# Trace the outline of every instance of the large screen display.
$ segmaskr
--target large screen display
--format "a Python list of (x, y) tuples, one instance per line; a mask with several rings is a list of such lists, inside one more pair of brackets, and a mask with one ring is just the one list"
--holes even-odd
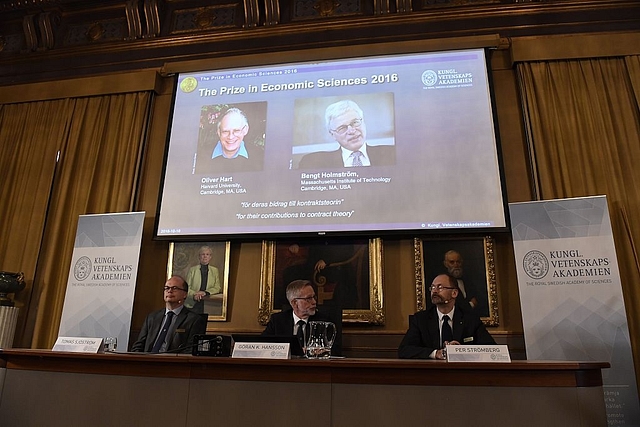
[(485, 230), (507, 228), (504, 200), (485, 54), (483, 49), (440, 52), (400, 54), (216, 70), (178, 75), (166, 157), (163, 184), (156, 225), (157, 237), (203, 236), (227, 238), (295, 233), (320, 234), (352, 232), (424, 232), (434, 230)]

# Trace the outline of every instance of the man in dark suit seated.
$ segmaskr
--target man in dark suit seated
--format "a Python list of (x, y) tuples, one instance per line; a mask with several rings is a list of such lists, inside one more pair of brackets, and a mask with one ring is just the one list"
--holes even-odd
[(204, 317), (189, 310), (183, 305), (188, 291), (188, 285), (183, 277), (173, 275), (164, 285), (164, 294), (165, 308), (151, 313), (145, 319), (137, 341), (132, 346), (132, 352), (169, 353), (191, 353), (194, 335), (206, 333), (206, 321)]
[(446, 359), (446, 354), (443, 350), (446, 344), (455, 345), (479, 345), (496, 344), (477, 314), (466, 305), (456, 304), (456, 299), (460, 294), (455, 277), (445, 274), (437, 275), (429, 289), (433, 306), (428, 309), (410, 316), (408, 329), (398, 349), (398, 356), (401, 358)]
[(366, 137), (366, 126), (362, 109), (352, 100), (343, 100), (328, 106), (325, 113), (325, 120), (328, 131), (332, 138), (340, 144), (340, 148), (334, 151), (310, 153), (304, 156), (298, 165), (298, 169), (319, 168), (332, 168), (389, 165), (395, 165), (395, 146), (372, 146), (367, 144)]
[(299, 329), (307, 327), (308, 322), (313, 321), (327, 321), (336, 324), (337, 331), (335, 340), (332, 347), (331, 354), (339, 356), (342, 352), (342, 338), (341, 329), (337, 323), (342, 319), (332, 319), (328, 315), (317, 310), (317, 297), (314, 289), (309, 280), (294, 280), (286, 287), (286, 296), (293, 310), (286, 309), (272, 315), (265, 329), (262, 333), (263, 336), (288, 336), (293, 335), (300, 336)]

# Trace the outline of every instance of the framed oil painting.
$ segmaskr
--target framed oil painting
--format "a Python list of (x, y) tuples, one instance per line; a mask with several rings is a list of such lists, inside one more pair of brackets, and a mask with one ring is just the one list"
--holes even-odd
[(178, 275), (184, 277), (188, 284), (189, 290), (184, 306), (197, 313), (207, 313), (209, 321), (227, 321), (228, 286), (230, 242), (226, 242), (171, 242), (169, 249), (169, 259), (167, 269), (167, 276)]
[(416, 300), (417, 310), (425, 310), (431, 303), (427, 289), (438, 274), (448, 273), (455, 277), (458, 281), (462, 296), (477, 313), (486, 325), (495, 326), (499, 325), (496, 279), (495, 274), (494, 247), (493, 238), (488, 237), (423, 238), (414, 238), (414, 244), (416, 288)]
[(318, 305), (341, 311), (343, 322), (359, 322), (380, 325), (384, 324), (382, 269), (383, 250), (381, 238), (371, 239), (299, 240), (263, 241), (262, 249), (261, 296), (258, 318), (261, 324), (266, 325), (272, 313), (277, 312), (289, 306), (285, 293), (286, 285), (294, 280), (301, 279), (310, 280), (315, 289), (318, 299)]

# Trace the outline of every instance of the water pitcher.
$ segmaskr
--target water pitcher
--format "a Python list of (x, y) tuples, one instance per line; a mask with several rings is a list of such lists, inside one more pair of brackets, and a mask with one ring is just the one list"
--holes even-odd
[(335, 324), (331, 322), (317, 321), (309, 321), (309, 332), (307, 337), (306, 354), (307, 358), (321, 359), (330, 358), (331, 354), (331, 348), (335, 339), (337, 331)]

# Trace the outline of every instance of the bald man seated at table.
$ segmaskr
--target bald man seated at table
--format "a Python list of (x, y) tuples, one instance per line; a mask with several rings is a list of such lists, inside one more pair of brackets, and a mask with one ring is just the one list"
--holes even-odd
[(444, 349), (446, 345), (476, 345), (497, 344), (488, 332), (479, 316), (466, 305), (456, 304), (456, 299), (461, 295), (455, 278), (447, 274), (442, 274), (435, 277), (429, 289), (433, 306), (426, 310), (415, 313), (409, 319), (409, 327), (398, 349), (398, 358), (446, 359), (446, 353)]

